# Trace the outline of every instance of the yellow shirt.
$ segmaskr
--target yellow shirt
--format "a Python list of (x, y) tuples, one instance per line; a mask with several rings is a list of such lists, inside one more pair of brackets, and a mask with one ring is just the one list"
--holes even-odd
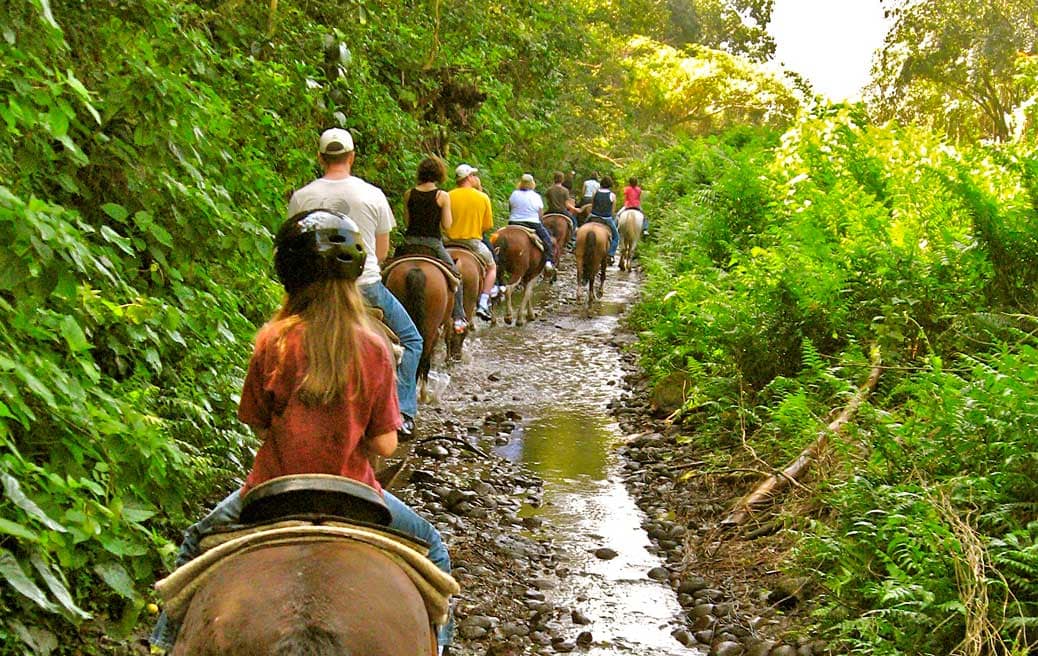
[(489, 197), (484, 193), (471, 187), (460, 187), (449, 191), (452, 220), (451, 228), (443, 232), (446, 238), (454, 240), (480, 239), (483, 233), (493, 227), (492, 209)]

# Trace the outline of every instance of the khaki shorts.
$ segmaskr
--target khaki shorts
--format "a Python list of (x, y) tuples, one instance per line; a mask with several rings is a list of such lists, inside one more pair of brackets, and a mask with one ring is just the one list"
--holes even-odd
[(456, 244), (460, 246), (466, 247), (478, 257), (486, 267), (491, 267), (495, 265), (493, 254), (481, 239), (463, 239), (461, 240), (450, 240), (447, 244), (447, 246)]

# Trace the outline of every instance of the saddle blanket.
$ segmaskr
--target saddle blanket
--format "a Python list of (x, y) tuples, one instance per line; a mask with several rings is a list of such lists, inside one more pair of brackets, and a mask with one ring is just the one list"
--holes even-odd
[(417, 254), (408, 254), (392, 260), (382, 267), (382, 277), (384, 282), (388, 278), (392, 270), (397, 266), (406, 262), (418, 260), (430, 263), (435, 264), (445, 276), (452, 291), (455, 290), (460, 281), (458, 277), (440, 260), (434, 257)]
[(447, 620), (450, 596), (459, 592), (460, 588), (456, 581), (437, 567), (416, 544), (389, 533), (366, 527), (342, 523), (329, 523), (317, 525), (301, 521), (286, 521), (261, 527), (245, 528), (240, 531), (222, 533), (210, 536), (203, 542), (203, 546), (216, 545), (155, 584), (156, 590), (165, 603), (165, 610), (171, 618), (181, 620), (188, 610), (193, 595), (217, 569), (224, 559), (264, 547), (329, 541), (350, 540), (372, 546), (391, 559), (407, 574), (421, 594), (431, 621), (435, 624), (443, 624)]
[(486, 276), (487, 272), (488, 263), (484, 261), (484, 255), (480, 253), (475, 249), (471, 247), (466, 243), (462, 241), (445, 241), (445, 246), (448, 250), (452, 248), (464, 250), (472, 254), (478, 265), (480, 273), (479, 279), (484, 280)]
[[(544, 251), (544, 245), (542, 241), (535, 230), (518, 224), (510, 223), (507, 227), (523, 230), (531, 239), (535, 247), (542, 252)], [(500, 230), (493, 234), (491, 239), (495, 246), (497, 238), (500, 232)]]

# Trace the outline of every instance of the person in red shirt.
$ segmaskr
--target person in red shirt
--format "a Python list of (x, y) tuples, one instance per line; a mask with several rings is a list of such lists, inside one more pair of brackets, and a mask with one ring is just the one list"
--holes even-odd
[(641, 200), (642, 190), (638, 183), (638, 180), (635, 176), (628, 179), (628, 185), (623, 189), (624, 200), (624, 204), (621, 212), (627, 209), (634, 209), (643, 212), (643, 229), (642, 234), (644, 236), (648, 234), (648, 218), (644, 214), (641, 207)]
[[(368, 458), (369, 454), (388, 456), (396, 450), (400, 416), (395, 383), (395, 368), (388, 347), (370, 326), (355, 282), (363, 269), (366, 255), (359, 229), (346, 215), (325, 209), (299, 213), (284, 223), (275, 239), (275, 268), (286, 293), (281, 309), (258, 331), (239, 406), (239, 418), (253, 429), (262, 442), (244, 484), (217, 505), (206, 517), (186, 530), (176, 561), (177, 567), (198, 556), (200, 539), (217, 527), (237, 523), (242, 509), (242, 499), (246, 491), (272, 478), (294, 474), (330, 474), (351, 478), (380, 491), (392, 515), (391, 526), (430, 544), (429, 559), (450, 574), (450, 559), (438, 530), (393, 495), (381, 489)], [(162, 614), (150, 640), (158, 652), (172, 647), (179, 626)], [(449, 643), (451, 626), (441, 627), (440, 645)]]

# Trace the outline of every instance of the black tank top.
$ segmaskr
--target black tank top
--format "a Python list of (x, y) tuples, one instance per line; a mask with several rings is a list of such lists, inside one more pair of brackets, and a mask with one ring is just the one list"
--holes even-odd
[(605, 218), (612, 217), (613, 211), (613, 203), (610, 197), (611, 195), (611, 190), (599, 190), (593, 197), (591, 213), (592, 215)]
[(405, 236), (441, 238), (440, 228), (442, 215), (442, 210), (436, 201), (437, 195), (441, 190), (437, 189), (422, 191), (412, 187), (407, 202), (409, 221)]

